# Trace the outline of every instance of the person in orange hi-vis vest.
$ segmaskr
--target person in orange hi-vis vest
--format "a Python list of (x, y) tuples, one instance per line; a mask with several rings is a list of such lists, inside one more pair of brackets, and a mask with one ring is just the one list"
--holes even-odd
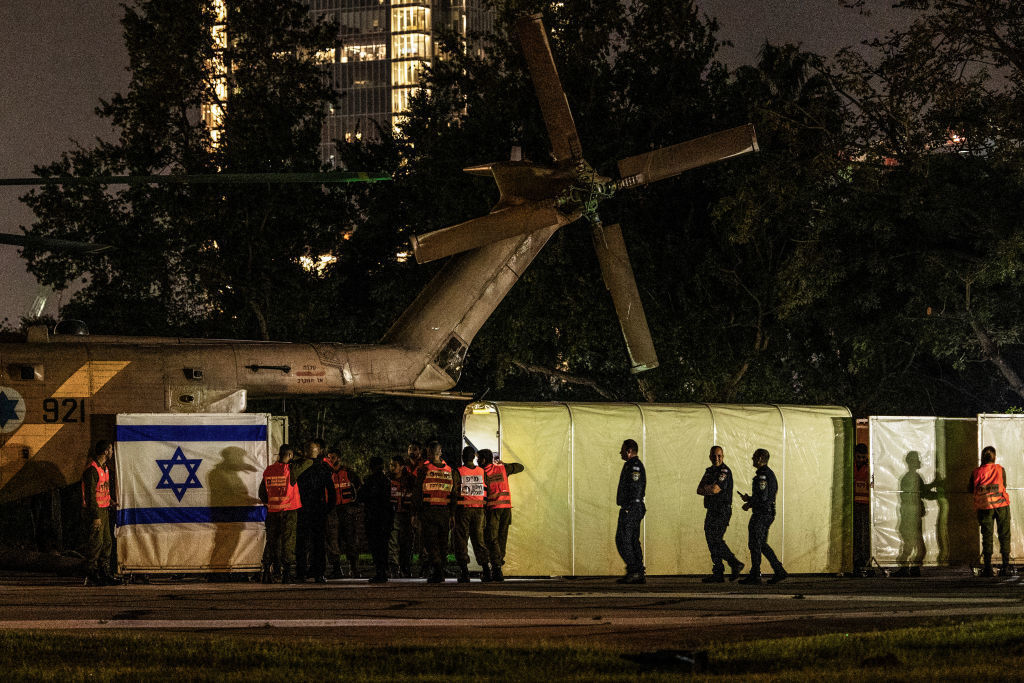
[(266, 468), (263, 474), (258, 493), (260, 500), (267, 506), (266, 527), (266, 542), (262, 560), (261, 583), (271, 583), (278, 581), (289, 583), (293, 582), (296, 559), (297, 512), (301, 505), (296, 475), (291, 466), (295, 450), (288, 444), (282, 444), (279, 449), (278, 460)]
[(326, 540), (327, 556), (333, 567), (331, 578), (342, 578), (341, 560), (343, 555), (347, 558), (350, 578), (360, 578), (360, 573), (358, 564), (359, 550), (357, 543), (358, 533), (357, 529), (358, 517), (356, 505), (357, 492), (362, 485), (360, 477), (344, 463), (339, 450), (332, 447), (327, 452), (326, 462), (332, 471), (332, 479), (335, 489), (335, 509), (328, 515), (326, 523), (327, 535)]
[(1002, 575), (1009, 575), (1012, 571), (1010, 564), (1010, 526), (1011, 522), (1008, 496), (1005, 487), (1006, 478), (1004, 468), (996, 463), (996, 449), (987, 445), (981, 452), (981, 465), (973, 471), (968, 488), (973, 497), (982, 538), (983, 567), (980, 576), (989, 577), (994, 576), (991, 561), (993, 550), (993, 521), (997, 526), (1002, 562)]
[[(519, 463), (504, 463), (497, 459), (490, 449), (481, 449), (478, 454), (478, 461), (485, 471), (486, 497), (485, 505), (486, 513), (485, 537), (490, 568), (490, 580), (500, 582), (504, 580), (503, 568), (507, 545), (507, 538), (512, 519), (512, 505), (508, 477), (524, 471), (525, 467)], [(484, 574), (484, 581), (489, 578)]]
[(427, 445), (428, 460), (418, 471), (413, 502), (416, 517), (420, 525), (430, 569), (427, 583), (443, 583), (445, 578), (445, 568), (447, 561), (448, 537), (456, 501), (455, 482), (453, 471), (442, 459), (442, 447), (436, 440)]
[(458, 493), (454, 522), (454, 537), (455, 553), (459, 568), (458, 583), (466, 583), (470, 581), (468, 566), (469, 562), (468, 545), (471, 541), (477, 562), (482, 566), (484, 580), (490, 580), (490, 570), (484, 536), (486, 487), (484, 469), (476, 464), (477, 449), (467, 445), (462, 451), (462, 464), (455, 472), (455, 487)]
[(82, 477), (82, 506), (84, 527), (87, 535), (85, 550), (87, 566), (86, 586), (94, 585), (103, 586), (121, 583), (110, 574), (112, 542), (109, 513), (111, 502), (109, 479), (108, 461), (113, 455), (113, 444), (105, 440), (99, 440), (95, 444)]

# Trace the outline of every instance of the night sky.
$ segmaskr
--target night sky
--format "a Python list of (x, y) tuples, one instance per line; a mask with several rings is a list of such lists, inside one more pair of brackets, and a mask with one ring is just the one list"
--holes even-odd
[[(96, 136), (110, 136), (109, 128), (92, 113), (98, 101), (127, 86), (126, 57), (121, 34), (119, 0), (36, 1), (0, 0), (0, 126), (3, 142), (0, 158), (0, 177), (30, 177), (33, 165), (48, 163), (73, 146), (72, 139), (89, 147)], [(718, 18), (721, 27), (719, 37), (735, 44), (721, 54), (724, 61), (732, 66), (751, 62), (766, 39), (774, 43), (799, 42), (806, 49), (827, 55), (867, 38), (883, 34), (906, 14), (890, 10), (891, 0), (867, 0), (873, 15), (867, 18), (838, 6), (838, 0), (696, 0), (703, 11)], [(18, 319), (30, 306), (39, 289), (14, 247), (0, 246), (0, 269), (4, 295), (0, 302), (0, 318)], [(28, 187), (1, 187), (0, 192), (0, 232), (18, 232), (18, 226), (30, 224), (33, 215), (17, 199)], [(56, 299), (52, 297), (45, 312), (56, 315)]]

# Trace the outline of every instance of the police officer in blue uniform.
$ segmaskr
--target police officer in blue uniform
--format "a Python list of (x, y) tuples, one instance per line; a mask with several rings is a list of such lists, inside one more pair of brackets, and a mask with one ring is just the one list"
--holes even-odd
[(724, 563), (728, 563), (731, 570), (730, 581), (738, 579), (744, 566), (734, 555), (724, 540), (724, 536), (729, 525), (732, 513), (733, 479), (730, 468), (724, 464), (724, 450), (718, 445), (711, 447), (709, 455), (711, 466), (707, 468), (697, 488), (697, 494), (703, 496), (706, 512), (704, 531), (713, 566), (711, 574), (701, 580), (705, 583), (724, 583)]
[(646, 485), (646, 475), (644, 467), (638, 456), (638, 445), (633, 439), (626, 439), (621, 446), (620, 455), (625, 462), (620, 474), (616, 498), (617, 504), (620, 508), (615, 540), (617, 549), (626, 565), (626, 573), (617, 583), (642, 584), (646, 582), (642, 547), (640, 541), (640, 526), (646, 511), (644, 500)]
[(786, 579), (788, 574), (767, 541), (769, 530), (775, 518), (778, 483), (775, 474), (768, 466), (770, 455), (766, 449), (756, 449), (752, 456), (753, 465), (756, 469), (752, 484), (752, 494), (739, 494), (744, 502), (743, 509), (752, 511), (748, 527), (748, 543), (751, 559), (750, 574), (739, 582), (748, 585), (756, 585), (761, 583), (760, 567), (762, 553), (773, 569), (773, 577), (767, 582), (774, 585)]

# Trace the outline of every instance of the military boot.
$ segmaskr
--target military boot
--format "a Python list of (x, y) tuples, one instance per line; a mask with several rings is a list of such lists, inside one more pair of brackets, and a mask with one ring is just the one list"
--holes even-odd
[(500, 564), (495, 564), (492, 566), (491, 577), (494, 582), (504, 582), (504, 577)]
[(729, 577), (729, 581), (736, 581), (741, 577), (741, 573), (745, 565), (737, 559), (730, 563), (731, 572)]
[(460, 565), (459, 568), (457, 580), (458, 583), (470, 583), (470, 577), (468, 567), (467, 565)]
[(260, 576), (260, 584), (268, 584), (273, 583), (273, 576), (272, 572), (271, 567), (265, 565), (262, 569)]
[(284, 584), (293, 584), (299, 582), (294, 573), (292, 567), (285, 567), (283, 571), (281, 583)]
[(489, 563), (482, 563), (481, 565), (482, 569), (481, 574), (481, 582), (491, 582), (492, 578), (491, 567)]

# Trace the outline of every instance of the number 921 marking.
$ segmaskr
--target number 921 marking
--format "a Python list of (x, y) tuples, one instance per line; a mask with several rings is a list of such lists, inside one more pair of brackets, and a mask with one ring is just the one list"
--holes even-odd
[(80, 423), (85, 422), (85, 399), (67, 398), (60, 400), (53, 398), (43, 399), (43, 423), (54, 423), (58, 422), (67, 423)]

